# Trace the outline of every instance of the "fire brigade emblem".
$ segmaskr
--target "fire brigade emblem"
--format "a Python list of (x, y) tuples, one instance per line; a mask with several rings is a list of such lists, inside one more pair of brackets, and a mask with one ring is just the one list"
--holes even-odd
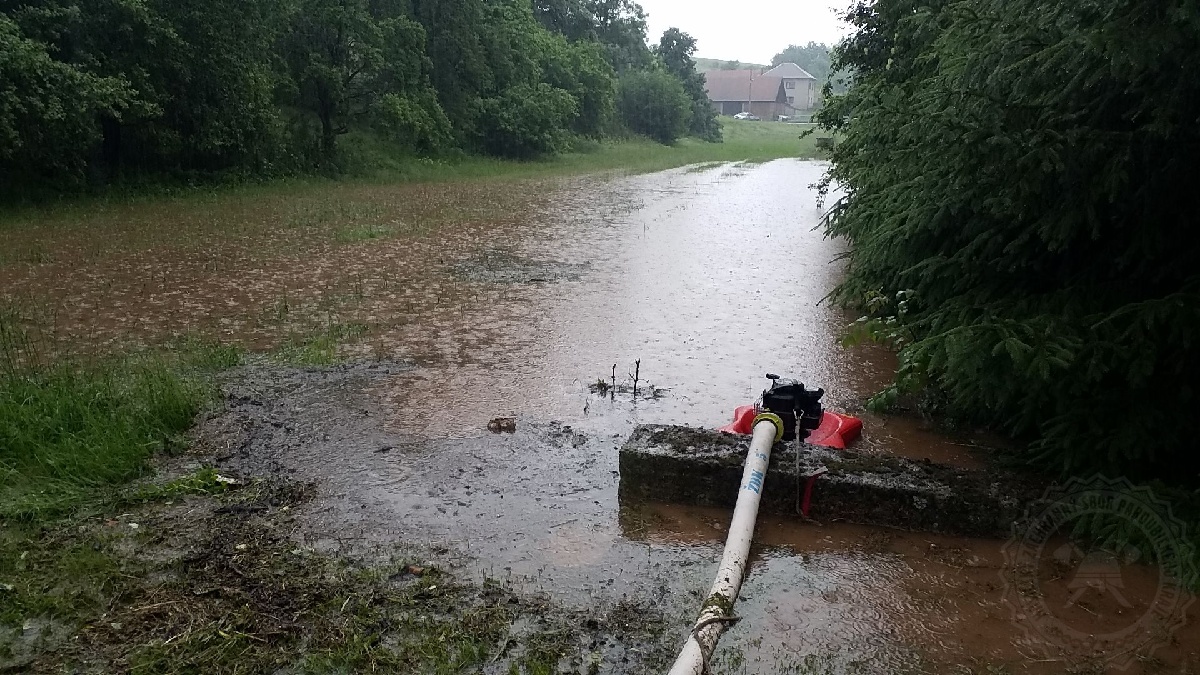
[(1193, 553), (1184, 532), (1184, 523), (1172, 515), (1169, 506), (1145, 487), (1136, 487), (1124, 479), (1095, 478), (1076, 479), (1048, 491), (1042, 499), (1032, 504), (1004, 547), (1005, 564), (1001, 574), (1013, 621), (1023, 632), (1023, 646), (1041, 651), (1048, 659), (1083, 658), (1121, 671), (1140, 658), (1149, 658), (1184, 623), (1187, 608), (1195, 598), (1186, 590), (1196, 578)]

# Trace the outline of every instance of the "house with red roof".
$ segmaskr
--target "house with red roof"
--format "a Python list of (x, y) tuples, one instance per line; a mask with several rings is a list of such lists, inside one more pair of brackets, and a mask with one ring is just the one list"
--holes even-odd
[(710, 100), (719, 114), (732, 115), (743, 112), (749, 112), (765, 120), (773, 120), (782, 115), (793, 116), (799, 113), (807, 114), (816, 106), (817, 100), (816, 78), (794, 63), (785, 63), (766, 71), (750, 70), (718, 70), (705, 73), (706, 89)]

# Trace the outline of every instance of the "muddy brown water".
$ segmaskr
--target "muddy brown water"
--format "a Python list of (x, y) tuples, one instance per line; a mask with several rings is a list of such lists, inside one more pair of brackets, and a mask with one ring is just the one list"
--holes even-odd
[[(886, 418), (861, 412), (862, 401), (888, 381), (896, 365), (891, 354), (871, 347), (842, 349), (839, 336), (852, 318), (822, 301), (840, 277), (843, 245), (815, 231), (821, 213), (812, 188), (824, 165), (786, 160), (761, 165), (726, 164), (643, 175), (432, 185), (330, 186), (316, 191), (216, 197), (127, 206), (96, 207), (1, 231), (0, 292), (52, 318), (52, 330), (63, 340), (102, 349), (199, 334), (269, 351), (285, 341), (328, 330), (345, 338), (342, 355), (358, 363), (406, 364), (309, 370), (249, 367), (230, 386), (235, 396), (208, 438), (224, 463), (248, 472), (275, 470), (321, 485), (322, 498), (310, 510), (312, 540), (327, 546), (353, 541), (423, 543), (460, 553), (466, 573), (506, 578), (578, 607), (632, 598), (665, 614), (680, 641), (713, 577), (729, 513), (670, 505), (624, 504), (618, 498), (617, 449), (636, 423), (720, 425), (761, 391), (766, 371), (798, 377), (827, 391), (826, 405), (865, 417), (860, 448), (975, 467), (981, 460), (973, 438), (949, 438), (912, 419)], [(724, 672), (1090, 672), (1090, 655), (1050, 650), (1029, 638), (1005, 601), (1003, 542), (947, 538), (826, 522), (821, 525), (767, 519), (737, 611), (744, 618), (723, 640), (718, 668)], [(1158, 582), (1150, 566), (1127, 566), (1123, 585), (1135, 607), (1101, 594), (1069, 608), (1064, 620), (1097, 632), (1118, 628), (1105, 622), (1134, 610), (1138, 599)], [(1200, 633), (1194, 609), (1188, 626), (1165, 637), (1154, 658), (1136, 660), (1130, 672), (1193, 672)], [(589, 391), (599, 379), (627, 385), (639, 359), (642, 397)], [(487, 420), (506, 415), (518, 418), (517, 434), (490, 435)], [(1074, 578), (1064, 573), (1043, 583), (1048, 595), (1066, 595)]]

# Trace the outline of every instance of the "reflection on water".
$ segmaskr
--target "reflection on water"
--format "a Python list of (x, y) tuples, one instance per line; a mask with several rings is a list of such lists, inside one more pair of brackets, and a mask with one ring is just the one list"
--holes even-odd
[[(423, 445), (426, 455), (339, 455), (329, 448), (299, 448), (283, 460), (290, 472), (331, 485), (333, 504), (319, 515), (331, 530), (359, 528), (377, 538), (417, 536), (467, 549), (482, 572), (518, 575), (569, 603), (630, 595), (658, 598), (683, 633), (711, 579), (728, 519), (725, 511), (617, 503), (616, 451), (635, 423), (725, 424), (735, 407), (755, 398), (774, 371), (826, 389), (826, 406), (864, 414), (862, 449), (971, 466), (979, 461), (967, 443), (938, 434), (917, 421), (860, 413), (863, 400), (889, 381), (895, 358), (879, 348), (842, 349), (838, 338), (851, 317), (822, 301), (840, 278), (842, 244), (822, 238), (813, 184), (824, 169), (818, 162), (779, 161), (763, 165), (722, 165), (641, 176), (403, 186), (336, 186), (299, 195), (253, 195), (100, 209), (4, 232), (11, 256), (0, 257), (0, 294), (50, 308), (57, 334), (96, 347), (199, 333), (267, 350), (285, 340), (341, 326), (359, 326), (364, 335), (342, 347), (348, 357), (405, 360), (415, 365), (374, 385), (388, 431)], [(1002, 597), (1000, 542), (955, 539), (840, 525), (767, 521), (760, 525), (755, 560), (736, 611), (745, 617), (723, 644), (747, 653), (746, 672), (773, 672), (805, 662), (817, 672), (977, 669), (1004, 663), (1015, 672), (1062, 672), (1080, 662), (1042, 658), (1013, 623)], [(632, 401), (627, 393), (596, 395), (587, 386), (600, 378), (627, 385), (637, 360), (641, 379), (667, 391), (661, 399)], [(1157, 656), (1166, 664), (1191, 663), (1200, 638), (1193, 623)], [(587, 435), (547, 444), (545, 424), (561, 419)], [(519, 434), (494, 438), (484, 430), (489, 419), (517, 416)], [(66, 229), (61, 220), (84, 217), (93, 225)]]
[[(768, 629), (733, 633), (731, 638), (766, 673), (773, 664), (818, 663), (831, 672), (961, 672), (1108, 673), (1098, 662), (1106, 655), (1067, 650), (1047, 656), (1044, 644), (1030, 639), (1014, 619), (1012, 608), (1006, 600), (1004, 542), (905, 532), (839, 523), (797, 527), (794, 522), (770, 518), (759, 521), (751, 569), (737, 607), (738, 613), (760, 621)], [(1124, 605), (1113, 593), (1080, 592), (1074, 567), (1044, 573), (1040, 587), (1059, 618), (1075, 629), (1106, 635), (1120, 631), (1147, 611), (1160, 580), (1154, 566), (1122, 566), (1118, 583), (1131, 594)], [(647, 504), (622, 519), (629, 537), (666, 547), (681, 544), (718, 546), (725, 536), (729, 513), (718, 509)], [(1128, 672), (1195, 672), (1200, 631), (1193, 606), (1187, 627), (1161, 640), (1153, 658), (1137, 659)], [(1083, 602), (1064, 602), (1074, 592)], [(1009, 670), (985, 670), (1006, 665)], [(1077, 571), (1086, 574), (1086, 564)]]

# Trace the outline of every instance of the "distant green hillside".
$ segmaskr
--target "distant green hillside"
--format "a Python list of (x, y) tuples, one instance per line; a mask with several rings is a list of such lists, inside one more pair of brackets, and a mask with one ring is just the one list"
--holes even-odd
[(771, 65), (748, 63), (737, 61), (729, 61), (717, 59), (695, 58), (696, 68), (698, 72), (704, 72), (716, 70), (755, 69), (769, 69)]

